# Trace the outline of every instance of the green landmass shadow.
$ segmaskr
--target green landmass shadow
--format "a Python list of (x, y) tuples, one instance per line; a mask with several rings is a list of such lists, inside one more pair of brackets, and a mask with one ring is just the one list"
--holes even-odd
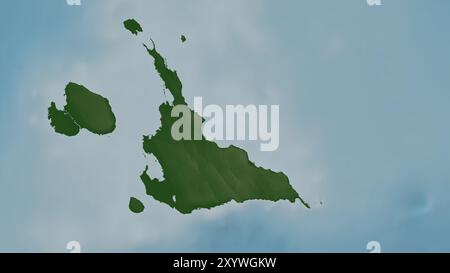
[(136, 20), (132, 19), (127, 19), (129, 20), (124, 21), (124, 27), (128, 30), (133, 34), (138, 35), (138, 32), (143, 32), (142, 28), (138, 22)]
[(182, 43), (185, 43), (187, 40), (185, 35), (181, 35), (181, 39)]
[(94, 134), (103, 135), (111, 133), (116, 129), (116, 119), (108, 100), (100, 95), (97, 94), (78, 84), (70, 82), (65, 88), (66, 104), (63, 110), (58, 110), (54, 102), (53, 101), (48, 109), (48, 116), (51, 125), (57, 133), (63, 134), (67, 136), (76, 136), (82, 128), (86, 129)]
[(134, 213), (140, 213), (144, 211), (145, 207), (142, 202), (138, 199), (134, 197), (131, 197), (129, 203), (129, 209)]
[[(144, 136), (143, 143), (143, 149), (148, 154), (153, 154), (161, 165), (164, 179), (161, 181), (148, 175), (148, 165), (141, 175), (141, 179), (145, 186), (146, 194), (161, 202), (166, 204), (184, 214), (188, 214), (197, 209), (207, 208), (209, 209), (232, 201), (241, 202), (249, 200), (267, 200), (271, 201), (288, 200), (294, 203), (298, 198), (304, 206), (309, 208), (309, 206), (290, 185), (288, 177), (281, 172), (277, 172), (259, 167), (250, 161), (246, 151), (234, 146), (221, 148), (214, 142), (203, 139), (194, 141), (185, 140), (175, 141), (171, 135), (171, 128), (177, 117), (171, 117), (172, 108), (177, 105), (187, 105), (182, 94), (182, 84), (176, 73), (168, 68), (163, 57), (158, 53), (152, 39), (153, 46), (151, 50), (144, 44), (148, 53), (154, 60), (155, 69), (174, 98), (173, 103), (166, 102), (160, 105), (159, 109), (161, 116), (161, 126), (153, 136)], [(198, 115), (190, 109), (192, 117)]]

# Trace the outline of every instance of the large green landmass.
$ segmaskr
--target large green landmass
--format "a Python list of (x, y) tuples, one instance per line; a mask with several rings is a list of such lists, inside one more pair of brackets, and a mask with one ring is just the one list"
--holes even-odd
[(105, 98), (89, 90), (84, 86), (71, 82), (65, 87), (66, 104), (63, 110), (58, 110), (54, 102), (52, 102), (48, 110), (48, 117), (52, 126), (56, 132), (68, 136), (76, 136), (82, 128), (86, 129), (94, 134), (103, 135), (111, 133), (116, 129), (116, 119), (108, 100)]
[[(154, 42), (152, 41), (153, 49), (144, 44), (148, 54), (153, 58), (155, 69), (170, 92), (174, 98), (172, 103), (164, 102), (159, 106), (161, 126), (153, 136), (144, 136), (143, 143), (143, 149), (148, 154), (153, 154), (161, 165), (164, 179), (162, 181), (149, 175), (147, 166), (141, 175), (141, 179), (145, 186), (146, 193), (155, 199), (166, 204), (184, 214), (190, 213), (194, 210), (204, 208), (212, 208), (224, 204), (233, 200), (240, 203), (249, 200), (268, 200), (272, 201), (287, 200), (294, 203), (298, 198), (304, 206), (309, 207), (289, 183), (288, 177), (281, 172), (277, 172), (257, 166), (250, 161), (246, 151), (234, 146), (220, 148), (215, 142), (209, 141), (202, 136), (202, 140), (183, 140), (177, 141), (172, 138), (171, 131), (172, 126), (178, 118), (171, 116), (172, 108), (178, 105), (187, 105), (182, 93), (182, 84), (176, 72), (167, 67), (165, 60), (156, 49)], [(193, 118), (200, 118), (193, 110), (189, 109)], [(138, 29), (142, 30), (139, 24)], [(134, 34), (135, 32), (127, 28)]]

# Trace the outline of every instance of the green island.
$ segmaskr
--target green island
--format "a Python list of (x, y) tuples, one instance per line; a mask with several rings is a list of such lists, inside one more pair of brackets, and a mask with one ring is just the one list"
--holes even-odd
[(97, 94), (78, 84), (70, 82), (65, 88), (66, 104), (63, 110), (59, 110), (54, 102), (51, 102), (50, 106), (48, 109), (48, 116), (51, 125), (54, 129), (56, 133), (62, 134), (68, 136), (76, 136), (83, 128), (95, 134), (102, 135), (112, 133), (116, 127), (116, 119), (108, 100), (100, 95)]
[(140, 32), (144, 32), (143, 31), (140, 25), (136, 20), (132, 19), (127, 19), (129, 20), (124, 21), (124, 27), (132, 33), (132, 34), (136, 35)]
[(137, 214), (138, 214), (144, 211), (145, 208), (142, 202), (138, 199), (134, 197), (131, 197), (129, 203), (129, 209), (133, 212)]
[[(257, 166), (250, 160), (246, 151), (234, 146), (223, 148), (219, 147), (215, 142), (209, 141), (202, 136), (202, 140), (174, 140), (171, 135), (171, 128), (178, 118), (171, 116), (172, 108), (178, 105), (188, 105), (182, 93), (182, 83), (179, 78), (176, 71), (169, 69), (164, 58), (157, 50), (155, 44), (152, 39), (152, 49), (144, 44), (146, 51), (153, 59), (155, 69), (162, 80), (166, 89), (174, 96), (172, 104), (166, 101), (159, 106), (161, 125), (153, 136), (143, 136), (143, 148), (145, 153), (154, 155), (162, 168), (164, 180), (150, 177), (148, 165), (140, 176), (146, 190), (146, 194), (184, 214), (188, 214), (198, 209), (210, 209), (224, 204), (234, 200), (239, 203), (250, 200), (263, 200), (274, 201), (287, 200), (293, 203), (298, 199), (305, 207), (309, 208), (309, 206), (292, 187), (287, 176), (281, 172), (277, 172)], [(134, 30), (139, 29), (142, 33), (142, 28), (136, 20), (130, 19), (124, 22), (125, 27), (133, 34), (139, 34)], [(201, 118), (194, 111), (190, 109), (191, 115), (195, 118)], [(193, 134), (198, 133), (194, 131), (202, 129), (193, 128)], [(131, 26), (125, 22), (133, 22), (132, 28)]]

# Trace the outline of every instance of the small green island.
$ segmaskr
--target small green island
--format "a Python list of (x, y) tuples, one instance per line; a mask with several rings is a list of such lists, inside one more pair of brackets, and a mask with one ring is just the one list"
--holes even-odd
[(81, 129), (85, 129), (94, 134), (103, 135), (112, 133), (116, 127), (116, 118), (107, 99), (89, 90), (84, 86), (71, 82), (65, 87), (66, 104), (63, 110), (59, 110), (54, 102), (51, 102), (50, 106), (48, 109), (48, 116), (51, 125), (54, 129), (56, 133), (62, 134), (68, 136), (74, 136), (78, 134)]
[(138, 199), (134, 197), (131, 197), (129, 203), (129, 209), (134, 213), (138, 214), (144, 211), (145, 207), (142, 202)]
[(132, 19), (127, 19), (129, 20), (124, 21), (124, 27), (132, 33), (132, 34), (136, 35), (140, 32), (144, 32), (143, 31), (140, 25), (136, 20)]

